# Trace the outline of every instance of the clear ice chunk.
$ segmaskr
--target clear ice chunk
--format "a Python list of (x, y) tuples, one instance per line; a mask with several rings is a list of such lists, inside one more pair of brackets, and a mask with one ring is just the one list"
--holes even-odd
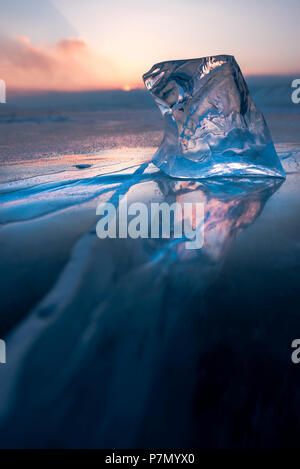
[(154, 164), (168, 175), (179, 178), (203, 178), (217, 176), (262, 176), (285, 177), (285, 173), (275, 150), (271, 135), (263, 115), (254, 104), (240, 69), (234, 57), (227, 54), (202, 58), (162, 62), (153, 66), (150, 71), (143, 75), (144, 83), (160, 109), (165, 121), (165, 132), (163, 140), (153, 159)]

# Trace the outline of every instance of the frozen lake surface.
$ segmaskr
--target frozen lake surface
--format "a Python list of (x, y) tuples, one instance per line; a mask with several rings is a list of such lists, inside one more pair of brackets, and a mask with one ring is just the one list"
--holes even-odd
[[(274, 135), (275, 146), (287, 174), (287, 179), (212, 179), (204, 181), (182, 181), (169, 178), (147, 163), (156, 151), (149, 136), (126, 147), (109, 148), (86, 154), (75, 153), (19, 157), (2, 163), (0, 181), (1, 316), (0, 335), (7, 343), (7, 364), (0, 366), (0, 444), (4, 447), (70, 447), (129, 448), (254, 447), (297, 446), (300, 422), (299, 402), (300, 370), (291, 360), (291, 340), (300, 337), (299, 299), (300, 263), (300, 147), (298, 134), (290, 129), (289, 139), (280, 139), (280, 133)], [(205, 241), (202, 250), (186, 251), (184, 243), (163, 239), (99, 239), (94, 231), (97, 222), (96, 207), (100, 201), (115, 200), (125, 194), (129, 201), (154, 201), (203, 200), (206, 208)]]

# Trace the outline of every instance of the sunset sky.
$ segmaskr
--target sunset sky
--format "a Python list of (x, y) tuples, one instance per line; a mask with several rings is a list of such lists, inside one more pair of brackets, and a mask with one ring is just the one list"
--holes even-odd
[(154, 0), (147, 2), (132, 0), (0, 0), (0, 76), (11, 89), (42, 90), (129, 89), (143, 86), (141, 75), (157, 62), (165, 60), (197, 57), (225, 53), (235, 56), (245, 75), (258, 74), (288, 74), (296, 76), (300, 69), (299, 29), (300, 0)]

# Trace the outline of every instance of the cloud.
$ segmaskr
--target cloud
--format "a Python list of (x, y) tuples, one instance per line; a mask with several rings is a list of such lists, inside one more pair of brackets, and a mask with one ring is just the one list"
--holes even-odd
[(117, 80), (118, 72), (115, 65), (108, 59), (95, 54), (90, 48), (84, 38), (79, 37), (59, 39), (55, 44), (47, 44), (43, 46), (34, 46), (28, 37), (21, 37), (17, 36), (12, 38), (1, 36), (0, 41), (0, 68), (1, 78), (5, 80), (8, 88), (27, 90), (79, 90), (86, 89), (115, 88), (119, 86)]
[(60, 51), (64, 53), (74, 53), (86, 50), (87, 46), (88, 47), (87, 43), (85, 39), (78, 37), (80, 38), (67, 38), (59, 40), (56, 45), (58, 51)]

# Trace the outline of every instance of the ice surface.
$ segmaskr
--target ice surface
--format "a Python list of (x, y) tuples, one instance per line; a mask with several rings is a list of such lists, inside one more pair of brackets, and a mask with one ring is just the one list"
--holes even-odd
[[(43, 448), (173, 447), (176, 443), (191, 447), (253, 447), (259, 438), (262, 446), (278, 443), (277, 437), (298, 412), (298, 388), (294, 373), (287, 374), (285, 385), (277, 384), (279, 375), (284, 375), (286, 366), (286, 347), (278, 353), (278, 343), (289, 344), (292, 332), (299, 329), (298, 296), (300, 252), (299, 240), (300, 147), (283, 144), (277, 148), (287, 174), (286, 182), (273, 178), (222, 178), (196, 181), (178, 180), (167, 177), (148, 162), (154, 149), (111, 150), (92, 157), (74, 155), (64, 160), (45, 159), (30, 170), (27, 164), (17, 172), (16, 165), (8, 165), (5, 170), (6, 182), (0, 183), (0, 277), (0, 337), (7, 341), (7, 364), (0, 366), (0, 447)], [(106, 201), (118, 201), (120, 195), (127, 196), (129, 202), (205, 202), (205, 238), (202, 250), (185, 250), (185, 240), (129, 238), (98, 240), (95, 229), (97, 204)], [(232, 408), (244, 411), (240, 433), (232, 423)], [(283, 416), (276, 411), (286, 396), (295, 404)], [(257, 407), (257, 394), (262, 417), (253, 420)], [(79, 164), (93, 163), (91, 167), (79, 170), (72, 165)], [(266, 356), (260, 351), (268, 341), (271, 345)], [(244, 435), (250, 427), (251, 431), (246, 443)], [(270, 370), (270, 361), (279, 365)]]
[(216, 176), (265, 176), (286, 177), (274, 147), (271, 135), (263, 115), (254, 104), (240, 69), (233, 56), (220, 55), (218, 56), (187, 60), (167, 61), (155, 65), (143, 77), (146, 86), (158, 105), (165, 120), (165, 135), (153, 161), (157, 166), (170, 176), (181, 178), (202, 178)]

